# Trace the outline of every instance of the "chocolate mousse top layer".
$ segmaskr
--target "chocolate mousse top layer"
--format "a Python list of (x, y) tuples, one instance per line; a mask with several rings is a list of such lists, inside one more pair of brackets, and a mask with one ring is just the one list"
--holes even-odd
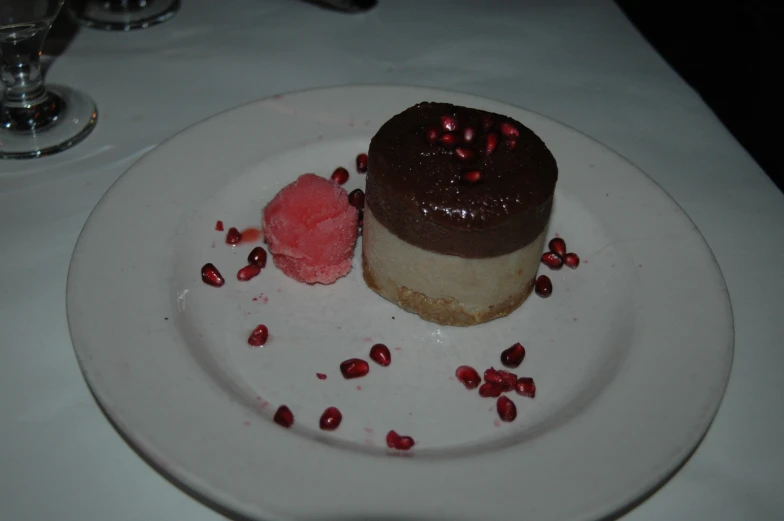
[(533, 241), (547, 226), (558, 172), (556, 160), (541, 139), (519, 122), (506, 116), (450, 104), (425, 102), (415, 105), (387, 121), (371, 140), (366, 188), (366, 201), (375, 218), (390, 231), (406, 242), (434, 252), (472, 258), (494, 257), (515, 251)]

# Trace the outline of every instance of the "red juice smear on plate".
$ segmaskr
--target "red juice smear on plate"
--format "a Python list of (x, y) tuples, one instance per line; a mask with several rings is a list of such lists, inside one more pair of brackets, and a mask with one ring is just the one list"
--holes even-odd
[(243, 244), (257, 242), (260, 240), (262, 233), (260, 228), (249, 227), (242, 231), (241, 232), (241, 238), (238, 244)]

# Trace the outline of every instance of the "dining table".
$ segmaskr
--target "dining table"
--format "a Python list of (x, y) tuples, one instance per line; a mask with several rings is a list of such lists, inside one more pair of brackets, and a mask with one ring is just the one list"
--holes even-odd
[(435, 1), (381, 0), (367, 10), (345, 12), (298, 0), (183, 0), (176, 15), (162, 24), (130, 31), (108, 31), (85, 27), (53, 32), (43, 54), (47, 82), (68, 85), (91, 95), (98, 108), (98, 125), (86, 139), (66, 151), (35, 159), (0, 161), (0, 519), (11, 521), (175, 520), (215, 521), (235, 516), (217, 501), (190, 493), (148, 462), (110, 422), (87, 386), (73, 349), (66, 310), (66, 285), (72, 253), (84, 225), (101, 198), (127, 169), (172, 136), (212, 116), (253, 101), (296, 91), (354, 85), (408, 85), (466, 93), (517, 106), (564, 124), (612, 149), (648, 175), (682, 208), (705, 239), (723, 275), (732, 308), (734, 351), (729, 380), (716, 416), (694, 452), (670, 478), (612, 517), (632, 521), (688, 520), (769, 521), (784, 519), (784, 414), (780, 399), (784, 396), (784, 196), (694, 90), (646, 40), (611, 0)]

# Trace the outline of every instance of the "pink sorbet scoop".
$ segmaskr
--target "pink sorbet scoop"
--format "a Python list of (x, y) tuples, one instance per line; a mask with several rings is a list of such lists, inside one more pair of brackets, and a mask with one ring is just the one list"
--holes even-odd
[(329, 284), (351, 271), (353, 251), (357, 236), (358, 210), (349, 204), (347, 192), (336, 183), (316, 175), (308, 173), (302, 175), (295, 181), (283, 188), (263, 209), (262, 223), (264, 235), (276, 266), (289, 276), (301, 282)]

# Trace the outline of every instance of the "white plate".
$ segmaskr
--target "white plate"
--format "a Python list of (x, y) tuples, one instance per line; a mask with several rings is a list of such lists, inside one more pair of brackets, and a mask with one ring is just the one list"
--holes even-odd
[[(592, 520), (624, 508), (663, 481), (693, 451), (717, 410), (729, 375), (733, 348), (732, 314), (724, 281), (709, 249), (689, 218), (654, 182), (621, 157), (586, 136), (534, 113), (483, 98), (429, 89), (385, 86), (359, 86), (308, 91), (270, 98), (223, 113), (187, 129), (140, 159), (106, 194), (86, 224), (74, 252), (68, 280), (68, 317), (73, 343), (88, 384), (120, 431), (164, 472), (210, 500), (249, 517), (276, 520), (484, 519), (488, 514), (540, 521)], [(578, 269), (549, 273), (556, 289), (549, 299), (532, 298), (509, 317), (471, 328), (444, 327), (425, 322), (376, 296), (362, 282), (358, 252), (351, 273), (331, 286), (306, 286), (285, 277), (271, 263), (253, 282), (239, 283), (234, 277), (252, 246), (228, 247), (213, 226), (219, 218), (228, 227), (259, 226), (261, 208), (280, 188), (308, 170), (328, 176), (338, 164), (353, 172), (346, 189), (363, 186), (363, 176), (354, 173), (353, 161), (385, 119), (423, 100), (451, 102), (508, 114), (537, 131), (558, 159), (560, 173), (550, 234), (559, 233), (584, 260)], [(533, 400), (514, 395), (519, 417), (511, 425), (497, 422), (493, 402), (463, 388), (452, 376), (457, 365), (498, 366), (499, 352), (517, 340), (528, 348), (528, 356), (516, 373), (535, 377), (539, 394)], [(362, 380), (343, 380), (337, 366), (348, 357), (365, 357), (374, 341), (394, 347), (391, 367), (376, 367)], [(414, 437), (418, 445), (404, 457), (385, 448), (384, 437), (389, 428)], [(318, 417), (329, 404), (341, 408), (345, 421), (333, 434), (318, 430)], [(271, 328), (269, 345), (253, 351), (245, 342), (251, 329), (262, 321)], [(212, 261), (228, 280), (220, 290), (201, 283), (200, 267)], [(277, 404), (291, 407), (297, 422), (289, 431), (270, 421)]]

